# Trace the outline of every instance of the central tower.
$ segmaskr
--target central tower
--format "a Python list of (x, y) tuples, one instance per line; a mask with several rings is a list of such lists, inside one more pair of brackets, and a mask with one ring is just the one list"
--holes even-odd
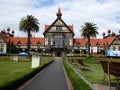
[(55, 21), (50, 25), (45, 25), (45, 29), (43, 34), (45, 38), (45, 49), (46, 53), (51, 54), (49, 55), (60, 57), (60, 56), (64, 56), (69, 53), (71, 53), (73, 44), (73, 38), (74, 34), (73, 29), (73, 25), (67, 25), (62, 19), (62, 15), (60, 7), (59, 6), (57, 13), (56, 12), (57, 17)]

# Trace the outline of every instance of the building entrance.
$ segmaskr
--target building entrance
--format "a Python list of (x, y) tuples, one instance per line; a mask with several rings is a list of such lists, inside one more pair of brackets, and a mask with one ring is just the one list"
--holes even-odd
[(61, 52), (59, 51), (57, 51), (56, 54), (57, 57), (61, 57)]

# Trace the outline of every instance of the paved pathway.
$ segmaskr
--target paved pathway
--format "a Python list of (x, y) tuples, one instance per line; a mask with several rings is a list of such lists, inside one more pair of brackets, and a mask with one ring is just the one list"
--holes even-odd
[(68, 90), (68, 88), (66, 80), (63, 69), (62, 64), (61, 58), (56, 58), (55, 62), (54, 62), (50, 65), (41, 73), (40, 74), (38, 77), (33, 80), (33, 81), (23, 88), (23, 90)]

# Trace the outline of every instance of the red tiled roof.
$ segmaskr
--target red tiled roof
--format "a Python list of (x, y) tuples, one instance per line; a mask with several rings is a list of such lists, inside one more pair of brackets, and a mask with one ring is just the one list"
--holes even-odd
[(5, 42), (8, 43), (10, 39), (10, 36), (4, 34), (0, 34), (0, 35)]
[(73, 46), (76, 46), (78, 42), (79, 43), (80, 43), (81, 46), (85, 46), (87, 41), (87, 39), (80, 38), (77, 38), (73, 39)]
[[(91, 39), (90, 42), (91, 46), (93, 47), (97, 45), (98, 43), (101, 47), (105, 46), (103, 45), (108, 42), (108, 45), (110, 45), (115, 38), (116, 37), (108, 37), (105, 39)], [(73, 39), (73, 45), (76, 46), (78, 44), (76, 43), (80, 43), (81, 46), (86, 46), (87, 40), (88, 39), (80, 38), (77, 38)]]
[(91, 46), (93, 47), (97, 45), (98, 43), (100, 46), (104, 46), (104, 42), (103, 39), (91, 39), (90, 42)]
[(45, 25), (45, 31), (47, 31), (50, 26), (51, 25)]
[[(73, 25), (68, 25), (69, 29), (73, 32)], [(45, 25), (45, 31), (47, 31), (50, 26), (51, 25)]]
[(69, 29), (73, 32), (73, 25), (68, 25)]
[[(17, 45), (19, 41), (22, 45), (26, 45), (27, 43), (27, 38), (25, 37), (14, 37), (10, 39), (12, 40), (10, 41), (12, 41), (14, 45)], [(44, 38), (33, 38), (35, 37), (31, 38), (31, 45), (35, 46), (36, 44), (37, 46), (38, 41), (43, 47), (44, 45)]]
[(103, 41), (105, 45), (110, 45), (117, 36), (110, 36), (106, 37)]
[[(9, 43), (10, 40), (10, 43), (14, 43), (12, 44), (17, 45), (19, 41), (22, 45), (26, 45), (27, 41), (27, 37), (10, 37), (9, 35), (1, 34), (0, 32), (0, 35), (6, 43)], [(117, 36), (108, 36), (103, 39), (91, 39), (91, 42), (90, 43), (92, 47), (95, 46), (97, 45), (95, 44), (98, 44), (103, 47), (105, 45), (109, 45), (114, 41)], [(35, 44), (36, 46), (38, 42), (42, 45), (40, 46), (44, 46), (45, 45), (45, 41), (44, 38), (40, 38), (32, 37), (31, 39), (31, 43), (34, 47)], [(73, 41), (73, 46), (76, 46), (78, 42), (79, 43), (80, 43), (81, 46), (86, 46), (87, 40), (88, 39), (80, 38), (74, 38)]]
[(62, 14), (60, 8), (59, 6), (57, 14), (60, 15)]

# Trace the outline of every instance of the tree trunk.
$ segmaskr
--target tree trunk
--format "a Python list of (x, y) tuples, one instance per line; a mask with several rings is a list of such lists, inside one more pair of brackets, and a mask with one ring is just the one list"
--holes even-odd
[(90, 37), (88, 37), (88, 57), (90, 57)]
[(27, 47), (28, 51), (28, 55), (30, 55), (30, 30), (28, 30), (28, 46)]

